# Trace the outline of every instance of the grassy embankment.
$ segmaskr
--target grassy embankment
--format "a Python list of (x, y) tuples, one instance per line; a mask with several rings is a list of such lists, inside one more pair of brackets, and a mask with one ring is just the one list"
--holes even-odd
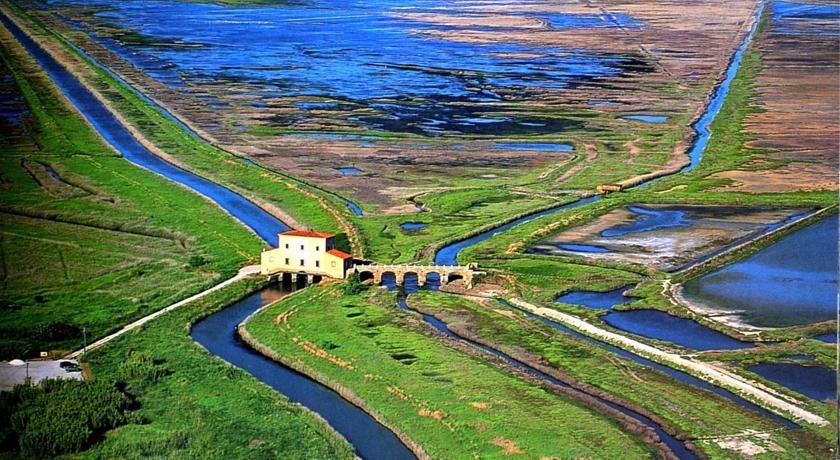
[[(84, 458), (300, 458), (353, 458), (352, 449), (317, 418), (245, 372), (210, 355), (194, 343), (188, 335), (187, 326), (249, 294), (262, 285), (263, 281), (251, 280), (238, 283), (155, 320), (137, 331), (122, 336), (109, 344), (88, 354), (85, 358), (95, 379), (113, 379), (125, 383), (128, 392), (136, 397), (140, 407), (134, 411), (134, 422), (109, 432), (103, 440), (79, 457)], [(148, 374), (125, 372), (125, 359), (137, 353), (148, 356), (156, 367), (155, 378), (149, 379)]]
[[(413, 308), (440, 319), (459, 334), (502, 351), (522, 361), (553, 370), (568, 380), (582, 382), (613, 395), (662, 418), (679, 433), (697, 445), (708, 455), (715, 458), (729, 458), (733, 453), (720, 448), (712, 439), (741, 433), (746, 429), (772, 433), (772, 440), (785, 448), (785, 456), (775, 458), (820, 458), (828, 454), (830, 445), (830, 433), (824, 430), (818, 435), (807, 430), (789, 431), (781, 430), (779, 424), (712, 393), (683, 384), (662, 373), (620, 357), (542, 324), (491, 301), (483, 307), (461, 297), (427, 291), (421, 291), (409, 297), (408, 301)], [(832, 410), (824, 405), (813, 403), (810, 408), (830, 419)]]
[(342, 295), (337, 288), (316, 286), (263, 310), (247, 323), (247, 331), (260, 342), (291, 362), (334, 387), (349, 389), (388, 424), (394, 426), (419, 444), (434, 458), (502, 457), (506, 454), (521, 453), (530, 457), (606, 457), (643, 458), (651, 455), (651, 447), (622, 431), (609, 419), (582, 406), (580, 402), (528, 383), (489, 363), (469, 348), (458, 347), (441, 338), (415, 316), (399, 310), (395, 304), (395, 294), (376, 289), (356, 295)]
[(39, 44), (60, 57), (61, 61), (73, 71), (74, 75), (92, 88), (141, 136), (166, 155), (166, 159), (190, 171), (221, 184), (248, 198), (284, 220), (286, 214), (302, 225), (342, 234), (339, 239), (342, 247), (349, 250), (350, 240), (359, 238), (351, 233), (353, 228), (340, 222), (347, 222), (348, 211), (336, 196), (274, 171), (249, 164), (237, 157), (191, 135), (157, 108), (145, 101), (133, 91), (67, 44), (65, 38), (48, 29), (35, 17), (16, 7), (10, 7), (23, 22), (24, 28)]
[[(3, 94), (22, 97), (20, 110), (29, 110), (20, 126), (3, 119), (2, 192), (0, 207), (2, 214), (3, 307), (0, 318), (3, 325), (2, 356), (24, 355), (41, 350), (76, 348), (83, 343), (82, 327), (91, 341), (133, 320), (232, 276), (241, 265), (254, 260), (263, 245), (259, 238), (207, 200), (163, 178), (136, 167), (105, 146), (83, 120), (64, 103), (47, 77), (4, 30), (2, 54)], [(52, 168), (58, 176), (53, 178), (46, 167)]]
[[(107, 147), (59, 95), (45, 75), (3, 29), (0, 68), (3, 95), (13, 97), (19, 93), (29, 110), (20, 127), (3, 118), (2, 193), (2, 242), (4, 351), (76, 347), (82, 343), (78, 328), (86, 327), (88, 341), (234, 274), (238, 266), (253, 259), (263, 245), (259, 238), (207, 200), (124, 160)], [(319, 420), (243, 372), (223, 363), (197, 348), (185, 331), (185, 325), (225, 306), (259, 287), (260, 281), (241, 282), (161, 318), (85, 356), (95, 379), (119, 381), (135, 400), (130, 423), (107, 433), (105, 439), (80, 457), (111, 458), (183, 457), (230, 458), (253, 456), (296, 458), (353, 458), (352, 450)], [(42, 327), (54, 321), (69, 325), (74, 334), (56, 339), (32, 341), (40, 330), (66, 332), (68, 328)], [(139, 352), (155, 367), (148, 373), (137, 373), (123, 365)], [(54, 168), (61, 180), (51, 178), (43, 166)], [(14, 452), (4, 452), (0, 457), (14, 456)]]

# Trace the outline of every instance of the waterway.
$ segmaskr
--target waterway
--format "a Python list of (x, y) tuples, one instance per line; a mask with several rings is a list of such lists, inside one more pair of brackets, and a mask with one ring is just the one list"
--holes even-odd
[[(708, 104), (701, 116), (692, 126), (697, 134), (688, 153), (691, 162), (679, 172), (687, 172), (697, 167), (711, 135), (710, 126), (721, 109), (740, 65), (744, 53), (755, 31), (766, 2), (762, 1), (756, 11), (753, 25), (732, 57), (726, 71), (725, 77), (714, 90)], [(600, 200), (601, 196), (593, 196), (523, 217), (515, 220), (497, 228), (478, 234), (467, 239), (444, 246), (435, 254), (435, 263), (439, 265), (457, 265), (458, 254), (465, 248), (475, 245), (517, 226), (530, 222), (544, 216), (567, 210)], [(654, 179), (636, 186), (643, 187), (658, 179)]]
[(288, 226), (243, 197), (222, 186), (179, 168), (159, 158), (139, 143), (123, 125), (66, 69), (57, 62), (3, 14), (0, 21), (8, 29), (45, 71), (71, 102), (106, 140), (130, 162), (181, 184), (210, 199), (251, 229), (264, 240), (272, 244), (276, 244), (276, 233), (287, 230)]
[(746, 259), (685, 283), (684, 296), (690, 301), (720, 311), (730, 311), (748, 324), (760, 327), (779, 327), (799, 325), (835, 319), (838, 294), (838, 224), (836, 215), (824, 220), (789, 235)]
[[(195, 339), (211, 352), (240, 367), (284, 394), (293, 401), (299, 402), (323, 416), (334, 428), (351, 442), (359, 455), (367, 459), (403, 459), (415, 457), (393, 434), (360, 409), (347, 402), (335, 393), (312, 380), (260, 355), (238, 341), (234, 328), (242, 320), (278, 293), (269, 289), (251, 296), (209, 317), (196, 325), (192, 332)], [(0, 15), (0, 21), (17, 39), (47, 73), (59, 88), (103, 137), (130, 162), (182, 184), (212, 200), (258, 234), (267, 243), (276, 244), (276, 233), (290, 229), (285, 224), (244, 198), (219, 185), (165, 162), (141, 145), (83, 85), (4, 15)]]
[[(464, 342), (485, 352), (489, 353), (539, 379), (555, 385), (568, 388), (573, 388), (566, 383), (493, 348), (470, 340), (451, 331), (444, 322), (430, 315), (424, 314), (410, 308), (407, 303), (406, 296), (418, 290), (417, 279), (415, 275), (407, 275), (404, 280), (403, 291), (398, 298), (398, 304), (400, 308), (413, 312), (419, 315), (428, 323), (452, 339)], [(677, 457), (684, 460), (694, 459), (698, 458), (693, 452), (687, 449), (684, 442), (677, 439), (663, 430), (661, 426), (646, 416), (598, 396), (576, 388), (580, 392), (589, 396), (652, 429)], [(383, 280), (383, 285), (390, 290), (397, 290), (396, 286), (391, 279)]]
[(336, 393), (301, 374), (256, 352), (241, 340), (236, 332), (237, 325), (259, 308), (280, 298), (289, 292), (275, 287), (270, 287), (251, 295), (195, 324), (191, 331), (192, 338), (206, 348), (209, 352), (242, 369), (286, 396), (292, 401), (306, 406), (319, 414), (354, 446), (358, 455), (365, 459), (414, 459), (415, 457), (393, 433), (374, 420), (366, 413), (348, 402)]
[(747, 369), (769, 380), (792, 390), (819, 401), (837, 401), (837, 373), (827, 367), (780, 362), (778, 363), (763, 363), (750, 366)]

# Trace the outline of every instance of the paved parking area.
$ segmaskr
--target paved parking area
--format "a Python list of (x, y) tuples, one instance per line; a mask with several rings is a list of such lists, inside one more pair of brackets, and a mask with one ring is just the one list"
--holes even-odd
[[(82, 372), (67, 372), (59, 366), (59, 362), (64, 360), (37, 360), (39, 361), (29, 361), (28, 374), (34, 384), (38, 384), (43, 380), (49, 378), (59, 378), (83, 380)], [(12, 389), (14, 385), (20, 384), (24, 383), (27, 373), (27, 365), (15, 366), (5, 362), (0, 362), (0, 391), (6, 391)], [(75, 360), (67, 360), (75, 363)]]

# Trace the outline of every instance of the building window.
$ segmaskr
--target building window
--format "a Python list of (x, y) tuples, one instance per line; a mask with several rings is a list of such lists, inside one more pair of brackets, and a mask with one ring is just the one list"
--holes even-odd
[(287, 242), (285, 245), (285, 249), (289, 249), (289, 245)]
[(315, 264), (316, 268), (320, 267), (320, 261), (316, 261)]
[(300, 265), (302, 268), (305, 264), (304, 263), (304, 259), (300, 259)]
[(285, 258), (285, 265), (289, 265), (289, 258)]
[(318, 246), (316, 246), (316, 252), (320, 250), (320, 247)]
[(302, 250), (304, 250), (304, 245), (301, 245), (300, 248)]

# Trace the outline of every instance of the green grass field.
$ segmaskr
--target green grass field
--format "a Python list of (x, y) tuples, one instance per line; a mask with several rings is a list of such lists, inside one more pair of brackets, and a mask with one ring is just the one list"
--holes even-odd
[[(29, 113), (20, 127), (5, 123), (4, 132), (16, 133), (0, 156), (3, 184), (0, 205), (2, 220), (0, 242), (3, 276), (0, 347), (4, 357), (16, 357), (43, 350), (71, 349), (82, 345), (84, 328), (90, 341), (133, 320), (232, 276), (240, 266), (255, 259), (263, 245), (259, 238), (204, 198), (124, 160), (107, 148), (87, 125), (57, 95), (50, 82), (18, 48), (2, 48), (3, 94), (22, 95)], [(45, 167), (52, 168), (59, 178), (50, 177)], [(52, 322), (67, 327), (49, 327)]]
[[(192, 341), (186, 330), (187, 326), (251, 293), (264, 283), (256, 279), (237, 283), (154, 321), (88, 354), (84, 359), (90, 366), (94, 378), (122, 382), (139, 405), (132, 413), (133, 422), (109, 432), (101, 442), (75, 458), (191, 458), (228, 459), (232, 458), (349, 459), (354, 457), (351, 447), (311, 414), (288, 401), (285, 397), (243, 371), (212, 356)], [(135, 353), (154, 363), (154, 372), (137, 372), (126, 366)]]
[[(481, 306), (458, 296), (427, 291), (420, 291), (408, 298), (409, 305), (422, 312), (439, 318), (452, 328), (484, 344), (500, 350), (522, 361), (541, 364), (557, 370), (562, 374), (618, 397), (629, 403), (661, 417), (677, 431), (694, 442), (708, 454), (716, 458), (727, 458), (730, 454), (716, 446), (712, 439), (740, 433), (748, 428), (764, 432), (774, 432), (773, 441), (786, 448), (785, 457), (779, 457), (777, 452), (766, 458), (819, 458), (829, 453), (830, 438), (814, 439), (806, 445), (797, 445), (800, 434), (783, 430), (777, 423), (758, 415), (714, 394), (683, 384), (664, 374), (620, 357), (556, 330), (494, 302)], [(816, 410), (831, 418), (829, 408), (814, 406)]]
[(247, 323), (247, 330), (259, 341), (286, 358), (299, 363), (325, 379), (351, 390), (370, 407), (420, 445), (434, 458), (498, 458), (517, 451), (530, 458), (612, 457), (643, 458), (652, 453), (638, 438), (623, 432), (610, 420), (572, 400), (528, 383), (486, 362), (484, 357), (476, 357), (448, 345), (432, 334), (429, 326), (419, 323), (415, 316), (400, 311), (395, 304), (395, 295), (375, 288), (354, 296), (342, 295), (335, 287), (312, 287), (257, 314)]

